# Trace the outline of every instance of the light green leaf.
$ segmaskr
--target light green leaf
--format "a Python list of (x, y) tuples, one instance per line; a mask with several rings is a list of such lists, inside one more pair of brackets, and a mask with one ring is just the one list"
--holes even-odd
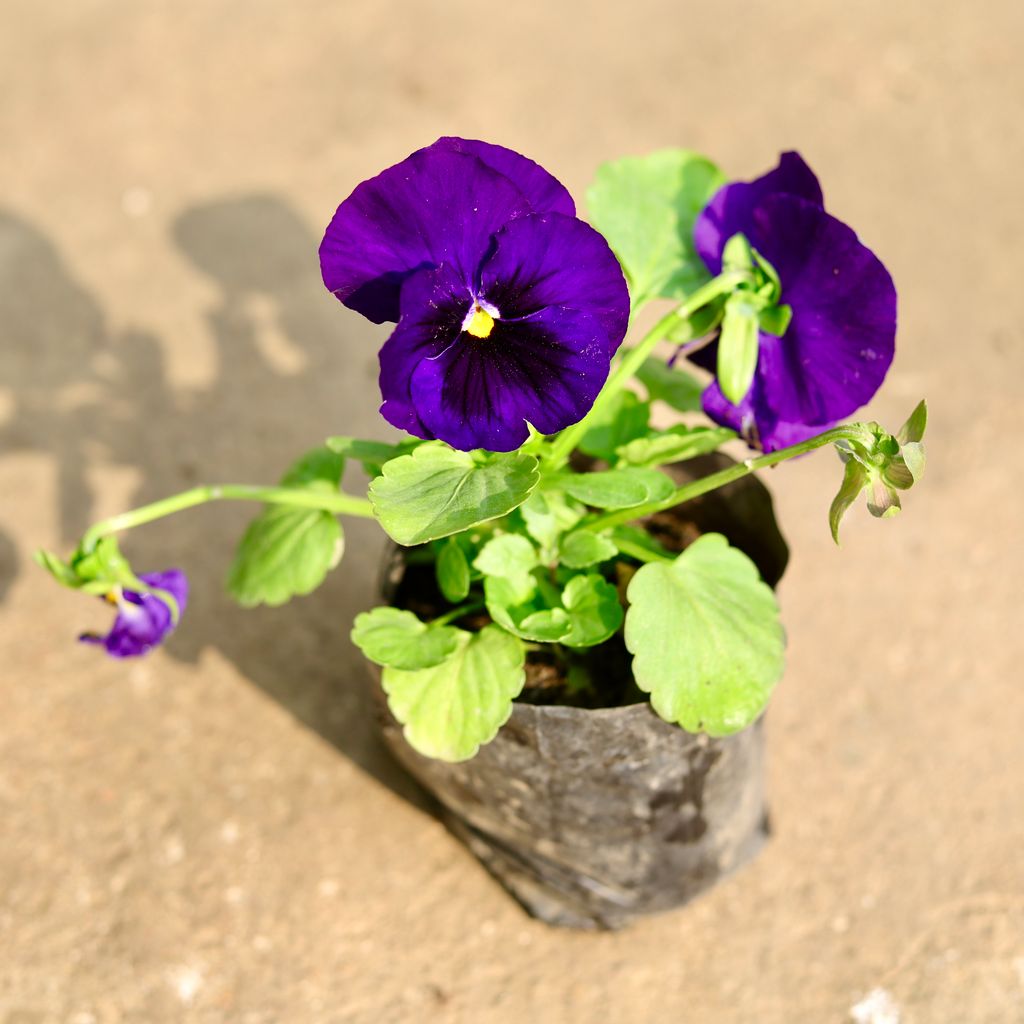
[(470, 568), (465, 554), (456, 538), (448, 538), (441, 546), (438, 554), (435, 568), (438, 585), (443, 595), (449, 602), (456, 604), (466, 598), (470, 589)]
[(615, 556), (618, 550), (614, 543), (606, 536), (586, 530), (577, 530), (562, 538), (559, 553), (559, 562), (571, 568), (584, 568), (601, 563)]
[(652, 467), (686, 460), (715, 451), (728, 441), (736, 438), (736, 432), (723, 427), (690, 427), (678, 425), (633, 441), (619, 449), (618, 455), (623, 462), (639, 467)]
[(829, 523), (834, 542), (838, 545), (840, 524), (847, 511), (868, 483), (868, 472), (861, 463), (851, 457), (845, 464), (843, 479), (839, 490), (832, 502), (829, 512)]
[(663, 719), (680, 724), (685, 730), (719, 736), (734, 733), (752, 723), (762, 711), (782, 671), (784, 639), (775, 598), (750, 559), (718, 534), (705, 534), (671, 562), (653, 562), (639, 568), (630, 583), (627, 594), (630, 606), (626, 615), (625, 644), (634, 657), (633, 670), (638, 687), (651, 694), (652, 707)]
[(577, 474), (560, 474), (552, 480), (572, 497), (592, 507), (612, 509), (631, 507), (653, 501), (663, 500), (674, 492), (675, 487), (671, 479), (656, 469), (628, 468)]
[(486, 577), (484, 581), (485, 602), (492, 619), (507, 630), (524, 639), (537, 642), (557, 642), (570, 631), (570, 617), (563, 607), (550, 607), (539, 592), (534, 577), (528, 575), (514, 578), (495, 576)]
[(613, 462), (617, 448), (641, 436), (648, 431), (650, 405), (628, 389), (616, 393), (604, 408), (599, 410), (599, 415), (583, 436), (577, 447), (586, 454)]
[[(320, 585), (328, 572), (337, 564), (343, 553), (343, 530), (336, 517), (331, 512), (281, 505), (268, 505), (250, 524), (238, 546), (225, 583), (229, 592), (244, 608), (266, 603), (271, 606), (281, 605), (292, 597), (309, 593)], [(333, 494), (337, 492), (345, 461), (343, 456), (324, 447), (305, 453), (281, 479), (282, 486)]]
[(722, 173), (708, 160), (687, 150), (673, 149), (602, 164), (586, 196), (592, 224), (605, 236), (626, 272), (634, 309), (655, 297), (682, 298), (710, 277), (695, 249), (692, 240), (694, 220), (724, 180)]
[(517, 453), (493, 454), (482, 452), (467, 453), (453, 450), (442, 442), (429, 442), (419, 446), (412, 453), (387, 462), (369, 488), (369, 497), (379, 521), (391, 537), (400, 544), (408, 546), (454, 534), (480, 523), (509, 513), (525, 500), (539, 480), (536, 457)]
[(662, 359), (648, 358), (637, 372), (636, 376), (646, 389), (651, 401), (662, 401), (678, 411), (701, 411), (701, 398), (705, 386), (688, 372), (669, 367)]
[(457, 650), (447, 661), (433, 667), (412, 671), (384, 668), (382, 682), (392, 714), (404, 727), (405, 738), (414, 749), (425, 756), (451, 762), (467, 760), (475, 755), (481, 745), (490, 741), (511, 715), (513, 700), (521, 691), (525, 681), (523, 644), (499, 627), (491, 625), (473, 635), (460, 630)]
[(528, 539), (518, 534), (502, 534), (488, 541), (474, 560), (474, 568), (486, 576), (496, 576), (514, 580), (530, 573), (539, 563), (537, 550)]
[(454, 654), (460, 643), (460, 630), (450, 626), (434, 626), (423, 623), (412, 612), (386, 606), (356, 616), (351, 633), (352, 640), (368, 659), (382, 666), (408, 670), (428, 668), (440, 664)]
[(728, 297), (724, 309), (724, 316), (718, 343), (717, 366), (718, 382), (724, 396), (734, 405), (738, 405), (746, 396), (752, 383), (757, 364), (759, 351), (759, 309), (750, 299), (749, 293), (739, 290)]
[(570, 630), (560, 641), (566, 645), (573, 647), (586, 647), (596, 645), (610, 638), (622, 625), (624, 613), (615, 587), (598, 574), (574, 576), (564, 588), (562, 600), (570, 620)]
[(535, 490), (519, 510), (527, 531), (541, 546), (541, 558), (546, 562), (553, 560), (560, 536), (579, 522), (586, 513), (585, 507), (557, 490)]

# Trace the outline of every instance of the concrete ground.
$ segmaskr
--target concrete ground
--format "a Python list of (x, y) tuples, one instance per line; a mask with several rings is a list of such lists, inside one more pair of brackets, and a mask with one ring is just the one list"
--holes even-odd
[[(639, 0), (626, 4), (441, 2), (0, 1), (0, 812), (0, 1023), (220, 1022), (309, 1024), (686, 1022), (976, 1024), (1024, 1021), (1024, 700), (1021, 695), (1020, 386), (1024, 378), (1023, 7), (1012, 0), (805, 2)], [(52, 585), (29, 561), (35, 545), (68, 548), (90, 520), (198, 481), (272, 479), (299, 450), (330, 433), (387, 434), (376, 413), (375, 351), (385, 335), (323, 293), (314, 255), (324, 223), (355, 183), (445, 132), (495, 140), (535, 156), (581, 197), (597, 162), (677, 144), (708, 152), (736, 177), (767, 169), (781, 148), (799, 147), (822, 176), (829, 205), (883, 255), (901, 290), (900, 354), (872, 414), (895, 428), (921, 395), (931, 400), (929, 476), (893, 523), (851, 514), (842, 551), (833, 549), (824, 515), (840, 474), (828, 452), (769, 475), (795, 555), (782, 589), (790, 662), (768, 719), (775, 837), (756, 864), (691, 906), (614, 935), (552, 931), (526, 917), (443, 828), (378, 746), (366, 715), (362, 667), (346, 636), (351, 615), (370, 604), (381, 537), (368, 523), (351, 527), (346, 560), (321, 591), (280, 610), (238, 611), (220, 591), (221, 576), (248, 509), (208, 508), (135, 533), (127, 546), (140, 569), (184, 565), (195, 588), (188, 616), (168, 649), (140, 663), (116, 664), (74, 641), (77, 630), (106, 623), (107, 610)]]

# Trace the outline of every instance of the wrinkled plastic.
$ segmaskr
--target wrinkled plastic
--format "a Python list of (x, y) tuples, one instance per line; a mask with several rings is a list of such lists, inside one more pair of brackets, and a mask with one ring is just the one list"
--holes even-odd
[[(764, 743), (761, 722), (736, 735), (719, 739), (690, 734), (657, 718), (647, 703), (601, 709), (515, 703), (510, 720), (472, 760), (454, 765), (423, 757), (407, 746), (377, 687), (384, 738), (400, 761), (442, 804), (448, 826), (531, 914), (551, 924), (580, 928), (618, 929), (635, 917), (680, 906), (751, 859), (769, 836), (764, 786)], [(706, 533), (716, 529), (749, 554), (772, 586), (780, 579), (789, 554), (773, 517), (770, 494), (755, 478), (748, 477), (679, 508), (678, 515)], [(671, 469), (678, 479), (701, 477), (730, 463), (718, 454), (685, 463)], [(383, 586), (386, 600), (392, 597), (404, 571), (400, 548), (390, 553)]]

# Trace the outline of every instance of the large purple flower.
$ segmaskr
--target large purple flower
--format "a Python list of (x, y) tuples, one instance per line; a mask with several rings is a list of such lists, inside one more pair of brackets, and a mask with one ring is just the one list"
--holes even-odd
[(602, 236), (576, 217), (573, 201), (562, 185), (538, 165), (511, 150), (478, 141), (443, 138), (362, 184), (341, 204), (326, 231), (319, 253), (325, 285), (346, 305), (376, 322), (399, 322), (380, 352), (381, 412), (390, 423), (419, 437), (442, 439), (458, 449), (514, 450), (528, 438), (528, 424), (549, 435), (581, 419), (599, 393), (628, 324), (629, 298), (621, 268)]
[[(168, 604), (154, 594), (123, 590), (116, 598), (112, 598), (118, 609), (113, 625), (107, 635), (83, 634), (79, 639), (85, 642), (103, 645), (108, 654), (117, 658), (133, 657), (144, 654), (162, 642), (176, 624)], [(151, 587), (168, 592), (177, 602), (179, 617), (187, 602), (188, 586), (185, 574), (179, 569), (170, 569), (163, 572), (142, 575), (138, 578)]]
[[(751, 182), (727, 184), (716, 193), (695, 223), (695, 247), (712, 274), (721, 272), (723, 247), (732, 236), (741, 232), (778, 273), (781, 284), (781, 303), (791, 306), (792, 320), (781, 338), (760, 331), (757, 369), (750, 390), (738, 406), (727, 400), (716, 382), (704, 392), (703, 407), (712, 420), (737, 430), (756, 446), (771, 451), (808, 438), (854, 412), (876, 393), (893, 359), (896, 324), (896, 292), (888, 271), (850, 228), (824, 211), (821, 189), (813, 172), (796, 152), (786, 152), (774, 170)], [(716, 348), (711, 345), (696, 361), (713, 369)]]

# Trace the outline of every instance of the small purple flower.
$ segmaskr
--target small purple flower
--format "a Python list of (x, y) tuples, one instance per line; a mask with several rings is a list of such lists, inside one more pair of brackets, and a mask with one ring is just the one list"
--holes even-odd
[[(723, 247), (738, 232), (775, 268), (781, 283), (781, 303), (792, 307), (792, 320), (781, 338), (760, 331), (757, 369), (750, 390), (738, 406), (728, 401), (714, 382), (703, 395), (704, 411), (715, 421), (741, 432), (753, 446), (772, 452), (821, 432), (868, 402), (880, 386), (893, 359), (896, 324), (896, 292), (889, 273), (875, 255), (860, 242), (853, 230), (824, 211), (822, 193), (815, 175), (796, 152), (786, 152), (774, 170), (751, 182), (727, 184), (715, 194), (695, 223), (694, 238), (697, 251), (713, 275), (721, 272)], [(716, 348), (713, 344), (694, 359), (702, 365), (714, 369)]]
[(376, 322), (397, 321), (397, 327), (380, 351), (382, 414), (392, 425), (423, 438), (443, 440), (460, 450), (514, 451), (528, 438), (528, 424), (549, 435), (583, 418), (599, 392), (628, 323), (629, 297), (621, 268), (602, 236), (575, 216), (574, 202), (561, 184), (538, 165), (511, 150), (478, 141), (443, 138), (362, 184), (341, 204), (326, 231), (319, 253), (325, 285), (346, 305)]
[[(132, 657), (144, 654), (163, 641), (176, 625), (169, 606), (155, 594), (123, 590), (119, 594), (108, 599), (117, 605), (118, 611), (110, 632), (105, 636), (84, 633), (79, 639), (85, 642), (103, 645), (109, 655), (118, 658)], [(177, 569), (170, 569), (164, 572), (140, 575), (139, 579), (151, 587), (168, 592), (177, 602), (179, 618), (187, 603), (188, 585), (185, 573)]]

